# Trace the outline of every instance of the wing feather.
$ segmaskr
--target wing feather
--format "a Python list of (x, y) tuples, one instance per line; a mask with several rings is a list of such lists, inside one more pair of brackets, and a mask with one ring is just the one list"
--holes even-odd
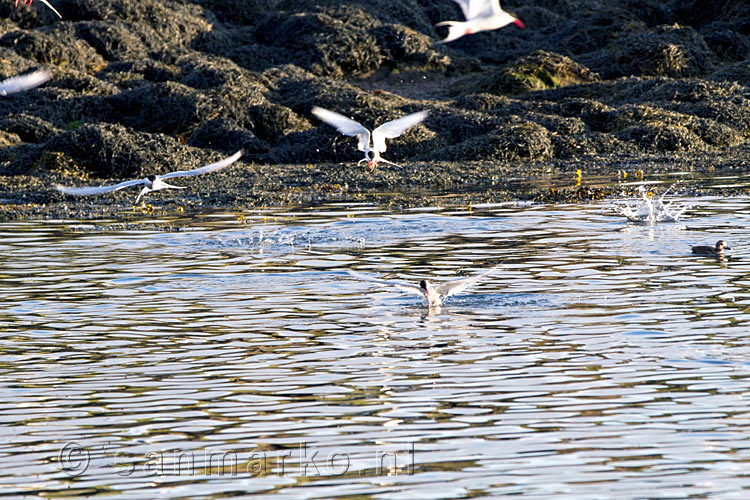
[(422, 296), (423, 292), (419, 287), (396, 281), (378, 279), (365, 274), (350, 270), (346, 271), (350, 276), (366, 281), (386, 286), (391, 286), (403, 291), (401, 292), (416, 294)]
[(372, 136), (373, 140), (373, 149), (381, 153), (386, 151), (385, 139), (390, 139), (398, 137), (410, 128), (420, 123), (426, 119), (429, 114), (428, 110), (410, 114), (398, 119), (387, 122), (373, 130)]
[(52, 74), (49, 70), (41, 69), (30, 73), (17, 76), (7, 79), (0, 83), (0, 95), (4, 96), (31, 89), (39, 86), (51, 79)]
[(68, 187), (60, 185), (59, 184), (55, 186), (57, 190), (65, 194), (77, 196), (83, 196), (99, 194), (117, 191), (124, 188), (143, 183), (143, 180), (137, 179), (133, 180), (125, 181), (115, 185), (105, 186), (77, 187)]
[(471, 4), (472, 0), (454, 0), (454, 2), (458, 4), (460, 7), (467, 21), (471, 16)]
[(480, 17), (486, 17), (499, 14), (503, 12), (501, 8), (498, 0), (454, 0), (454, 2), (458, 3), (462, 10), (467, 22)]
[(478, 282), (498, 269), (501, 266), (497, 265), (491, 269), (467, 278), (447, 282), (435, 287), (435, 291), (440, 295), (447, 297), (461, 292)]
[(62, 17), (60, 13), (46, 0), (39, 0), (44, 4), (50, 9), (61, 19), (62, 19)]
[(186, 176), (194, 176), (214, 172), (229, 166), (235, 162), (244, 154), (244, 150), (241, 149), (232, 155), (216, 162), (203, 166), (199, 168), (187, 171), (175, 171), (159, 176), (162, 179)]
[(321, 120), (337, 129), (338, 132), (344, 135), (357, 137), (359, 141), (357, 149), (364, 152), (369, 145), (370, 139), (370, 131), (359, 123), (338, 113), (333, 112), (316, 106), (312, 108), (312, 113)]

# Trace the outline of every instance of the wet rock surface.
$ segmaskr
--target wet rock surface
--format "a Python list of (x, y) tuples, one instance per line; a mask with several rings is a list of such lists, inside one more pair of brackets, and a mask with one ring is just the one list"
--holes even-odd
[[(94, 0), (50, 0), (65, 18), (61, 21), (42, 5), (0, 4), (0, 78), (45, 66), (55, 75), (45, 86), (0, 100), (0, 218), (27, 212), (12, 207), (26, 207), (39, 216), (74, 210), (100, 214), (127, 206), (136, 195), (127, 191), (93, 198), (66, 198), (52, 189), (55, 182), (78, 185), (108, 182), (200, 166), (244, 147), (247, 155), (228, 171), (184, 182), (192, 187), (178, 193), (154, 193), (159, 202), (203, 206), (234, 207), (387, 198), (401, 204), (420, 204), (452, 192), (469, 201), (587, 199), (606, 195), (606, 188), (578, 186), (556, 191), (509, 180), (559, 175), (565, 178), (578, 169), (616, 181), (617, 170), (655, 172), (725, 168), (742, 171), (750, 160), (750, 7), (745, 2), (548, 0), (508, 1), (502, 4), (527, 24), (468, 36), (448, 44), (438, 43), (445, 33), (436, 22), (463, 19), (459, 8), (452, 0), (222, 0), (218, 1)], [(369, 127), (426, 108), (431, 117), (401, 137), (389, 141), (385, 157), (403, 167), (357, 168), (356, 139), (340, 135), (310, 114), (315, 105), (350, 116)]]

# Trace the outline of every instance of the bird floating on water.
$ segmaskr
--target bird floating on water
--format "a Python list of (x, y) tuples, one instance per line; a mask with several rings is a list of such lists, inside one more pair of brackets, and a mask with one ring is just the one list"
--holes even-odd
[[(41, 2), (54, 12), (61, 19), (63, 18), (62, 17), (60, 13), (46, 0), (40, 0)], [(32, 4), (32, 0), (25, 0), (24, 2), (27, 6)], [(15, 7), (17, 8), (18, 6), (19, 0), (15, 0)]]
[(493, 30), (501, 28), (510, 24), (515, 24), (520, 28), (525, 28), (524, 23), (520, 20), (502, 9), (498, 0), (454, 0), (460, 7), (467, 21), (447, 21), (436, 24), (436, 26), (448, 26), (449, 30), (449, 36), (437, 43), (445, 43), (453, 41), (463, 36), (483, 31)]
[(698, 255), (706, 255), (723, 256), (723, 252), (726, 248), (727, 251), (732, 249), (727, 245), (725, 240), (719, 240), (714, 247), (710, 246), (691, 246), (692, 253)]
[[(373, 170), (380, 161), (396, 166), (400, 166), (382, 158), (380, 154), (386, 151), (386, 145), (385, 140), (399, 137), (410, 128), (424, 121), (428, 115), (428, 111), (420, 111), (385, 123), (374, 129), (371, 134), (369, 130), (357, 122), (338, 113), (317, 107), (313, 107), (312, 113), (326, 123), (336, 128), (339, 133), (349, 136), (356, 136), (358, 140), (358, 150), (365, 152), (365, 157), (357, 163), (366, 162)], [(370, 140), (372, 134), (372, 147)]]
[(150, 175), (143, 179), (137, 179), (125, 181), (118, 184), (106, 186), (78, 187), (68, 187), (57, 184), (56, 189), (65, 194), (77, 196), (82, 196), (93, 195), (117, 191), (124, 188), (140, 184), (145, 185), (135, 200), (136, 204), (144, 194), (163, 189), (184, 189), (186, 186), (176, 186), (168, 184), (162, 180), (169, 178), (200, 175), (214, 172), (227, 167), (234, 163), (243, 155), (244, 151), (240, 150), (234, 154), (217, 162), (203, 166), (199, 168), (187, 171), (176, 171), (161, 175)]
[(407, 293), (420, 295), (426, 300), (429, 307), (437, 307), (441, 306), (446, 298), (459, 293), (478, 282), (483, 278), (495, 271), (500, 266), (496, 266), (491, 269), (467, 278), (450, 281), (435, 286), (427, 280), (421, 280), (418, 286), (398, 281), (378, 279), (368, 275), (351, 270), (347, 271), (350, 276), (366, 281), (386, 286), (391, 286), (396, 288), (403, 292)]
[(29, 73), (12, 77), (0, 82), (0, 96), (4, 96), (32, 89), (43, 84), (52, 78), (52, 74), (49, 70), (41, 69), (30, 73)]

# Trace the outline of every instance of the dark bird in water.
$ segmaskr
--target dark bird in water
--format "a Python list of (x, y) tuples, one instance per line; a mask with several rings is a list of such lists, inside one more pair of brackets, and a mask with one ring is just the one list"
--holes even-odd
[(725, 240), (718, 240), (715, 247), (707, 246), (692, 246), (692, 253), (699, 255), (723, 255), (724, 249), (731, 250), (731, 248), (726, 244)]

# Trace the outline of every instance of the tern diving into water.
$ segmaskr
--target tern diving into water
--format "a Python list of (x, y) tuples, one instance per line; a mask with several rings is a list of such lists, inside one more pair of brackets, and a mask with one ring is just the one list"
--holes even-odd
[(34, 72), (12, 77), (0, 82), (0, 96), (7, 96), (16, 93), (32, 89), (41, 85), (51, 79), (52, 74), (49, 70), (41, 69)]
[(203, 166), (199, 168), (187, 171), (176, 171), (161, 175), (150, 175), (143, 179), (137, 179), (125, 181), (118, 184), (106, 186), (78, 187), (69, 187), (56, 185), (57, 190), (65, 194), (79, 196), (94, 195), (116, 191), (128, 187), (141, 184), (144, 186), (135, 201), (137, 203), (142, 196), (147, 193), (163, 189), (184, 189), (186, 186), (176, 186), (165, 183), (163, 179), (188, 176), (194, 176), (214, 172), (227, 167), (234, 163), (243, 155), (244, 151), (240, 150), (234, 154), (217, 162)]
[(448, 37), (437, 43), (445, 43), (453, 41), (463, 36), (483, 31), (496, 30), (512, 23), (521, 28), (525, 27), (524, 23), (501, 8), (499, 0), (454, 0), (460, 7), (466, 19), (466, 22), (454, 21), (447, 21), (436, 24), (436, 26), (448, 26), (449, 30)]
[[(62, 17), (60, 13), (46, 0), (40, 0), (41, 2), (54, 12), (61, 19), (63, 18)], [(32, 0), (25, 0), (24, 2), (27, 6), (32, 4)], [(18, 6), (19, 0), (15, 0), (15, 7), (17, 8)]]
[(497, 266), (491, 269), (467, 278), (445, 282), (436, 286), (426, 280), (421, 280), (418, 286), (398, 281), (384, 280), (372, 277), (368, 275), (351, 270), (347, 271), (349, 275), (356, 278), (385, 286), (391, 286), (396, 288), (403, 292), (407, 293), (420, 295), (426, 300), (429, 307), (440, 307), (447, 297), (458, 294), (487, 276), (496, 270), (500, 266)]
[[(356, 136), (358, 140), (358, 150), (364, 152), (366, 157), (357, 163), (366, 162), (373, 170), (380, 161), (396, 166), (400, 166), (381, 158), (380, 153), (386, 152), (386, 145), (385, 140), (399, 137), (410, 128), (424, 121), (428, 115), (428, 111), (422, 111), (408, 115), (398, 119), (387, 122), (373, 130), (371, 135), (369, 130), (359, 123), (340, 114), (318, 107), (313, 107), (312, 113), (326, 123), (336, 128), (339, 133), (349, 136)], [(369, 143), (372, 134), (372, 147)]]

